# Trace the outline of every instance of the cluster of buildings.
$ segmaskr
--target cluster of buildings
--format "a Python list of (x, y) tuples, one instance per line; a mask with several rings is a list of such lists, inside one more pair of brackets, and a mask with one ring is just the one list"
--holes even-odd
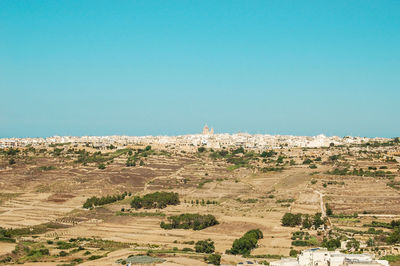
[[(357, 137), (342, 137), (333, 136), (329, 137), (324, 135), (312, 136), (269, 135), (267, 134), (250, 134), (246, 133), (228, 134), (214, 134), (214, 130), (206, 125), (203, 129), (202, 134), (196, 134), (176, 136), (82, 136), (78, 137), (74, 136), (56, 136), (44, 138), (6, 138), (0, 139), (0, 148), (17, 147), (24, 147), (28, 145), (37, 146), (43, 145), (46, 146), (53, 144), (68, 143), (80, 145), (89, 144), (100, 148), (112, 145), (119, 147), (130, 145), (149, 145), (160, 146), (167, 149), (173, 148), (190, 151), (195, 150), (200, 146), (216, 149), (242, 146), (248, 149), (260, 150), (271, 149), (275, 149), (283, 147), (307, 147), (311, 148), (320, 147), (327, 147), (333, 143), (335, 145), (359, 144), (371, 141), (369, 138)], [(380, 138), (376, 138), (372, 141), (386, 141), (389, 139)]]
[(375, 260), (373, 255), (367, 254), (345, 254), (338, 251), (329, 251), (323, 248), (314, 248), (302, 251), (296, 258), (286, 258), (276, 261), (271, 262), (269, 266), (347, 266), (351, 265), (358, 266), (389, 266), (389, 262), (386, 260)]

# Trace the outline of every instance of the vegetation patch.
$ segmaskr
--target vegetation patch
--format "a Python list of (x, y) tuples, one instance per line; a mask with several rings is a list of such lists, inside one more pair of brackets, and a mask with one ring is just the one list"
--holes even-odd
[(240, 238), (235, 240), (233, 244), (231, 249), (226, 251), (226, 252), (230, 254), (234, 254), (249, 255), (252, 249), (256, 248), (258, 240), (263, 238), (263, 233), (258, 229), (253, 229), (255, 230), (251, 230), (246, 233)]
[(132, 264), (148, 264), (161, 263), (166, 261), (165, 259), (157, 258), (149, 256), (143, 255), (132, 255), (125, 259), (118, 259), (116, 262), (116, 263), (125, 265), (129, 263)]
[(206, 240), (201, 240), (196, 242), (195, 247), (195, 251), (198, 253), (213, 253), (215, 250), (214, 242), (210, 239)]
[(168, 219), (170, 223), (161, 222), (160, 227), (164, 229), (186, 229), (201, 230), (211, 226), (219, 224), (219, 223), (213, 215), (187, 214), (180, 214), (182, 215), (168, 217)]
[(126, 216), (143, 217), (152, 217), (157, 216), (164, 217), (165, 215), (164, 213), (160, 212), (127, 212), (117, 211), (116, 214), (118, 216)]
[(169, 205), (178, 205), (180, 202), (178, 193), (168, 192), (154, 192), (156, 193), (147, 194), (142, 197), (136, 196), (133, 199), (130, 204), (132, 208), (138, 209), (143, 208), (147, 209), (158, 208), (164, 208), (168, 206)]
[(128, 194), (129, 193), (125, 192), (123, 194), (111, 196), (109, 195), (99, 198), (95, 196), (92, 197), (87, 199), (85, 203), (83, 204), (83, 208), (88, 208), (86, 209), (92, 208), (95, 206), (99, 206), (109, 204), (118, 201), (123, 200)]

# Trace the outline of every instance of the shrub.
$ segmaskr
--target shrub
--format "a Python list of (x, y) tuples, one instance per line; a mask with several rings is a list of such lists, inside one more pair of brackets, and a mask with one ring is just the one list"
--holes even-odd
[(298, 251), (293, 249), (291, 251), (290, 249), (289, 256), (294, 257), (296, 257), (298, 253)]
[(69, 254), (65, 251), (60, 251), (59, 255), (60, 257), (64, 257), (68, 255)]
[(196, 241), (195, 247), (195, 251), (198, 253), (213, 253), (215, 250), (214, 242), (209, 239), (207, 240), (201, 240), (197, 242)]
[(101, 163), (97, 166), (99, 167), (97, 168), (102, 170), (106, 168), (105, 164), (103, 163)]
[(57, 249), (69, 249), (74, 247), (77, 245), (74, 243), (70, 243), (63, 241), (59, 241), (55, 244), (57, 244)]
[(89, 257), (88, 260), (94, 260), (104, 257), (100, 255), (93, 255)]

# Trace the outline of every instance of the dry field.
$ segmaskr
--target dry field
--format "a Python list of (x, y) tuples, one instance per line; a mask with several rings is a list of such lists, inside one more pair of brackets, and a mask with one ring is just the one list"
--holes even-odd
[[(325, 212), (327, 202), (335, 214), (358, 214), (358, 219), (340, 218), (329, 218), (329, 228), (338, 227), (344, 229), (367, 230), (363, 225), (374, 221), (389, 222), (400, 215), (400, 191), (397, 186), (387, 184), (399, 182), (399, 157), (394, 156), (392, 161), (387, 160), (387, 153), (398, 153), (400, 145), (386, 147), (370, 148), (364, 153), (362, 147), (336, 147), (316, 149), (282, 149), (269, 158), (250, 154), (249, 160), (235, 164), (224, 158), (212, 158), (210, 151), (191, 153), (155, 151), (138, 159), (135, 166), (127, 167), (126, 163), (130, 155), (114, 150), (102, 151), (112, 154), (101, 162), (105, 169), (99, 169), (99, 161), (78, 162), (79, 154), (72, 152), (76, 147), (65, 146), (45, 148), (41, 151), (23, 149), (16, 155), (0, 154), (0, 228), (28, 229), (15, 235), (16, 243), (0, 242), (0, 259), (4, 264), (23, 263), (30, 265), (118, 265), (116, 261), (137, 254), (165, 259), (159, 265), (205, 265), (204, 254), (181, 250), (185, 248), (195, 248), (191, 241), (211, 239), (215, 242), (215, 251), (222, 255), (221, 263), (234, 265), (243, 260), (270, 261), (280, 256), (288, 256), (292, 246), (292, 232), (298, 231), (299, 227), (285, 227), (281, 225), (281, 217), (287, 212), (313, 215), (318, 212)], [(179, 194), (181, 204), (157, 210), (153, 209), (143, 211), (160, 214), (153, 216), (116, 215), (123, 209), (130, 209), (130, 201), (134, 195), (142, 195), (158, 191), (171, 191)], [(179, 229), (167, 230), (160, 228), (160, 222), (165, 221), (166, 217), (184, 213), (213, 214), (220, 223), (199, 231)], [(274, 255), (266, 258), (245, 258), (224, 253), (232, 247), (233, 241), (252, 229), (260, 229), (265, 236), (258, 241), (258, 247), (251, 251), (252, 255)], [(82, 208), (83, 203), (92, 196), (116, 195), (126, 191), (133, 194), (123, 200), (89, 209)], [(391, 177), (377, 177), (347, 174), (331, 174), (334, 169), (352, 168), (368, 170), (369, 166), (391, 172)], [(30, 254), (27, 247), (31, 250), (48, 249), (50, 254)], [(74, 244), (64, 249), (56, 245), (57, 240)], [(317, 234), (317, 230), (309, 230), (321, 242), (326, 232)], [(15, 158), (15, 164), (8, 163), (11, 157)], [(237, 158), (246, 158), (244, 154), (238, 154)], [(313, 163), (303, 163), (307, 159), (311, 159)], [(130, 210), (135, 214), (144, 210)], [(91, 154), (99, 151), (87, 149)], [(308, 247), (293, 247), (298, 250)], [(339, 154), (339, 159), (331, 157)], [(62, 250), (67, 255), (59, 255)], [(84, 239), (74, 242), (78, 238)]]

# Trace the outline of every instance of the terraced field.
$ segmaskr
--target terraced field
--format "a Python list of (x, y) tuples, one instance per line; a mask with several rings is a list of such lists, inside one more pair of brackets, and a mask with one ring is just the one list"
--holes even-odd
[[(77, 163), (77, 154), (67, 154), (56, 156), (49, 154), (30, 154), (18, 157), (16, 166), (8, 166), (6, 157), (0, 158), (0, 228), (30, 228), (33, 232), (38, 225), (55, 224), (33, 234), (24, 233), (16, 237), (17, 244), (27, 240), (32, 241), (31, 248), (39, 244), (50, 250), (50, 254), (33, 259), (21, 251), (9, 253), (17, 247), (15, 243), (0, 245), (0, 259), (9, 256), (16, 262), (23, 262), (28, 265), (56, 265), (65, 262), (86, 265), (116, 265), (115, 261), (133, 254), (147, 254), (167, 260), (161, 265), (203, 265), (204, 254), (181, 250), (194, 248), (194, 242), (210, 238), (215, 243), (215, 251), (222, 255), (222, 263), (233, 264), (243, 261), (243, 257), (226, 253), (234, 241), (251, 229), (260, 229), (264, 235), (251, 255), (271, 256), (263, 260), (270, 261), (280, 256), (288, 256), (292, 246), (292, 232), (299, 231), (299, 227), (285, 227), (281, 225), (282, 216), (288, 212), (312, 216), (318, 212), (326, 213), (327, 202), (335, 214), (352, 214), (356, 212), (360, 215), (356, 222), (330, 218), (328, 225), (332, 227), (338, 226), (347, 229), (362, 230), (362, 224), (370, 222), (381, 215), (400, 215), (400, 192), (387, 183), (399, 180), (399, 163), (389, 164), (374, 157), (349, 156), (342, 148), (328, 149), (283, 149), (274, 157), (266, 159), (256, 157), (236, 168), (224, 158), (213, 159), (209, 156), (211, 152), (189, 154), (154, 152), (147, 156), (136, 155), (136, 166), (127, 167), (126, 163), (131, 155), (121, 152), (105, 163), (105, 169), (99, 169), (98, 163)], [(184, 213), (213, 214), (220, 223), (199, 231), (181, 229), (167, 230), (160, 228), (160, 223), (170, 216)], [(156, 191), (171, 191), (179, 194), (180, 204), (159, 210), (131, 210), (130, 201), (135, 197)], [(395, 175), (391, 179), (348, 175), (334, 175), (326, 173), (336, 168), (351, 167), (366, 169), (385, 166)], [(68, 248), (65, 256), (58, 255), (60, 251), (51, 242), (75, 240), (79, 238), (97, 239), (109, 244), (106, 248), (88, 248), (83, 239), (80, 251), (73, 251), (73, 247)], [(115, 195), (126, 191), (132, 193), (123, 200), (89, 209), (81, 208), (88, 197)], [(321, 243), (326, 233), (309, 230)], [(302, 162), (309, 157), (317, 165), (313, 168)], [(337, 161), (330, 161), (330, 155), (345, 154)], [(140, 212), (159, 213), (150, 217)], [(277, 161), (278, 156), (285, 158), (282, 164)], [(117, 215), (122, 209), (127, 215)], [(91, 255), (84, 255), (84, 250), (90, 251)], [(238, 161), (245, 155), (236, 155)], [(389, 218), (385, 216), (381, 220), (387, 222)], [(93, 261), (88, 258), (96, 254)]]

